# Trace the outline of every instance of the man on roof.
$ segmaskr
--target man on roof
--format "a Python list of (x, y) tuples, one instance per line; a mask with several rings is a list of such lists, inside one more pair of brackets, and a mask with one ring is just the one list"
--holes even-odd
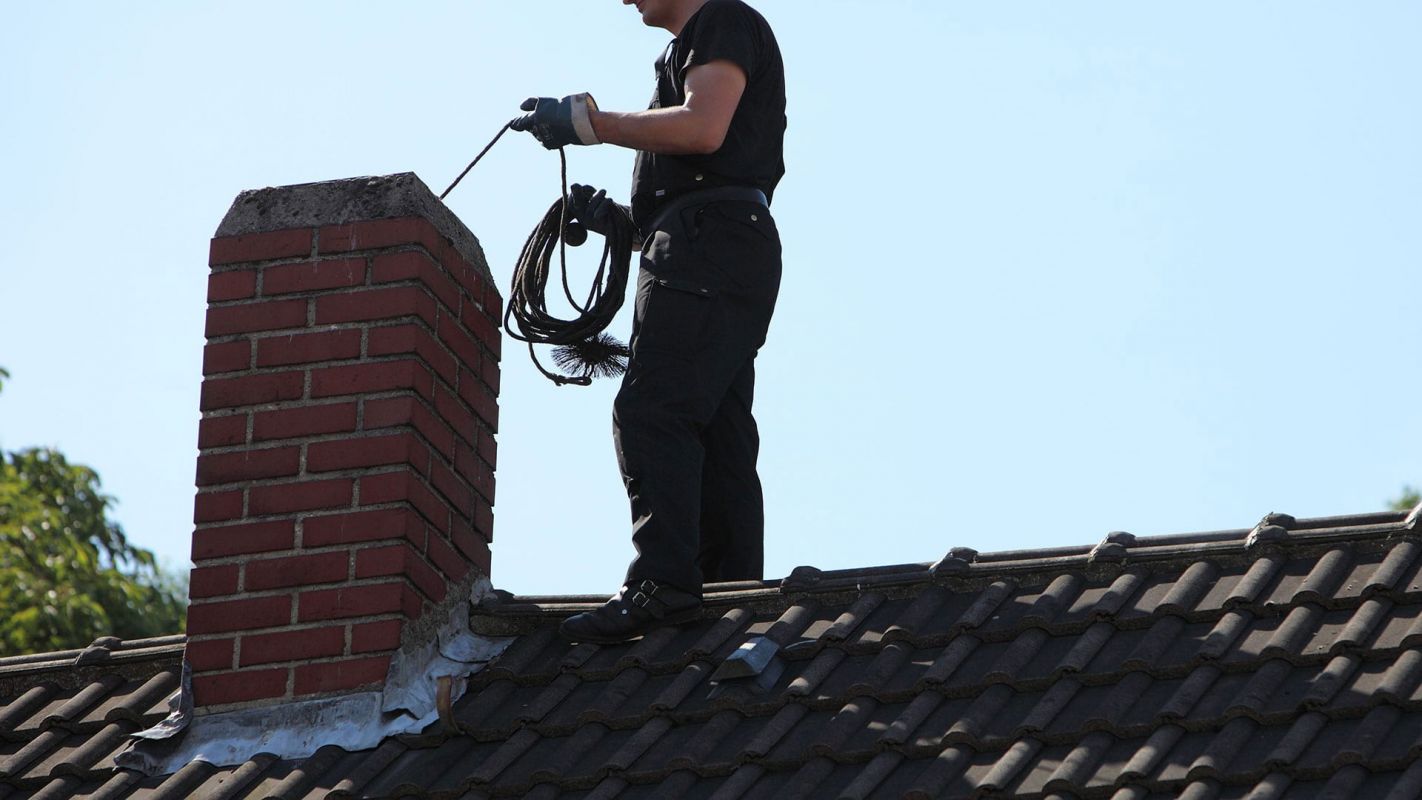
[[(643, 241), (628, 368), (614, 404), (614, 442), (631, 506), (635, 554), (620, 592), (598, 609), (568, 618), (559, 630), (569, 640), (608, 643), (634, 638), (654, 628), (699, 617), (703, 583), (763, 578), (763, 494), (756, 467), (760, 439), (752, 411), (755, 356), (765, 340), (781, 280), (781, 245), (769, 205), (784, 170), (785, 86), (782, 60), (774, 34), (762, 15), (741, 0), (622, 0), (637, 9), (646, 25), (665, 29), (674, 37), (656, 62), (657, 89), (647, 110), (625, 113), (600, 110), (590, 94), (529, 99), (512, 127), (532, 133), (550, 150), (570, 144), (613, 144), (636, 150), (629, 211)], [(607, 234), (613, 209), (605, 191), (575, 184), (571, 189), (573, 215), (589, 229)]]

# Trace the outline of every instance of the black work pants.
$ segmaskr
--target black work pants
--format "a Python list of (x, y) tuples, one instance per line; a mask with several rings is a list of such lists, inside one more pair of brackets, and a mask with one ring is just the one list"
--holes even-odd
[(762, 578), (764, 517), (761, 485), (756, 468), (760, 437), (752, 414), (755, 354), (764, 342), (778, 292), (781, 274), (780, 241), (774, 222), (765, 206), (741, 201), (719, 201), (680, 210), (646, 235), (637, 287), (629, 367), (614, 405), (614, 435), (618, 460), (630, 499), (636, 555), (626, 575), (629, 585), (649, 578), (700, 596), (702, 583)]

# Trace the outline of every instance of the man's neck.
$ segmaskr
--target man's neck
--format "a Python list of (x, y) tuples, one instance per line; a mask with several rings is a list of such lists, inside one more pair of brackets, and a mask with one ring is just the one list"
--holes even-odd
[(670, 21), (663, 27), (675, 37), (679, 37), (686, 24), (690, 19), (708, 0), (691, 0), (680, 5), (675, 19)]

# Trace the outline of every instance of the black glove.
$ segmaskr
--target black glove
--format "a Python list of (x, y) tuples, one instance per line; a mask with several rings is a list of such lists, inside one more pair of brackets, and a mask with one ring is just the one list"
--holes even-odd
[(586, 93), (580, 93), (557, 100), (547, 97), (529, 98), (519, 107), (527, 113), (514, 119), (509, 125), (513, 130), (530, 132), (548, 149), (557, 149), (569, 144), (591, 145), (600, 143), (591, 124), (589, 113), (598, 109), (592, 96)]
[(570, 189), (570, 199), (569, 212), (571, 217), (579, 221), (587, 230), (608, 236), (612, 229), (612, 216), (616, 209), (617, 204), (606, 196), (606, 190), (598, 190), (589, 185), (571, 184)]

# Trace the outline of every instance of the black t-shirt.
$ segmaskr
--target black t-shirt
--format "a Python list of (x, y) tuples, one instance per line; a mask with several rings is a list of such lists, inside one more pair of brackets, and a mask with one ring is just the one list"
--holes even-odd
[(729, 60), (743, 68), (748, 80), (721, 148), (706, 155), (665, 155), (639, 151), (634, 170), (631, 207), (637, 224), (644, 224), (662, 203), (688, 191), (726, 185), (759, 187), (770, 198), (784, 172), (783, 139), (786, 123), (784, 70), (780, 52), (772, 30), (761, 14), (740, 0), (709, 0), (689, 20), (656, 63), (657, 87), (649, 108), (666, 108), (685, 104), (685, 75), (690, 68), (716, 60)]

